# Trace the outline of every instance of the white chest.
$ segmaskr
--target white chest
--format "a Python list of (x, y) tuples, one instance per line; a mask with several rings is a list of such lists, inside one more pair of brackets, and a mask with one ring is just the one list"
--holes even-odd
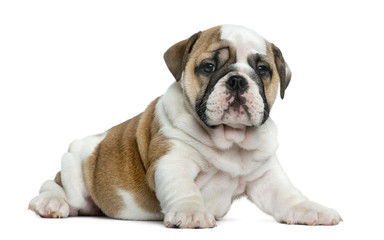
[(245, 188), (246, 184), (244, 180), (240, 177), (232, 177), (228, 174), (220, 171), (215, 172), (211, 171), (209, 172), (203, 172), (199, 174), (195, 181), (199, 188), (204, 200), (205, 206), (215, 217), (221, 217), (225, 215), (228, 211), (234, 198), (241, 195), (245, 192)]
[(225, 153), (213, 153), (207, 158), (211, 164), (206, 169), (202, 170), (196, 178), (195, 181), (201, 192), (206, 206), (216, 217), (221, 217), (225, 215), (229, 209), (233, 200), (238, 197), (244, 194), (246, 189), (247, 183), (256, 177), (257, 173), (257, 170), (262, 163), (254, 160), (254, 152), (240, 150), (238, 149), (227, 150)]

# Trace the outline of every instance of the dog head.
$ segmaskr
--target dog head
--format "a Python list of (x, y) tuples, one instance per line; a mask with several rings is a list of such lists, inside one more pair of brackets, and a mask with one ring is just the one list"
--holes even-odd
[(279, 84), (280, 82), (280, 95), (282, 99), (290, 81), (291, 73), (279, 49), (251, 30), (243, 27), (231, 25), (219, 26), (194, 34), (190, 38), (177, 43), (167, 50), (163, 56), (170, 71), (181, 86), (185, 96), (195, 116), (203, 122), (208, 127), (214, 128), (220, 125), (224, 125), (235, 128), (240, 128), (246, 126), (259, 126), (267, 120), (272, 106), (275, 100)]

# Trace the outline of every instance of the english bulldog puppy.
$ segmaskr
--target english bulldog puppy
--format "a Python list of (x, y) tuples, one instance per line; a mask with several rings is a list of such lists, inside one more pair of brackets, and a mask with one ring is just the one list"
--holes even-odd
[(240, 26), (224, 25), (199, 32), (169, 48), (164, 55), (166, 65), (176, 80), (162, 96), (155, 99), (144, 112), (121, 124), (103, 133), (76, 140), (70, 144), (68, 151), (62, 157), (61, 170), (54, 179), (43, 183), (39, 195), (31, 200), (29, 208), (42, 217), (55, 218), (82, 215), (105, 215), (113, 218), (132, 220), (163, 220), (165, 227), (194, 228), (211, 228), (216, 226), (216, 219), (222, 218), (228, 211), (233, 201), (244, 196), (280, 223), (315, 225), (334, 225), (343, 220), (336, 211), (309, 200), (293, 186), (279, 164), (277, 157), (276, 125), (269, 116), (280, 85), (280, 95), (282, 99), (292, 76), (279, 48), (251, 30)]

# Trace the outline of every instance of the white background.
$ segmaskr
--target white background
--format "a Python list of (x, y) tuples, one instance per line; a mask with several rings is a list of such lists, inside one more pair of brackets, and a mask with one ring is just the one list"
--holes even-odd
[[(0, 195), (0, 239), (18, 239), (22, 236), (32, 239), (129, 239), (134, 238), (201, 239), (244, 236), (248, 239), (349, 239), (383, 239), (383, 148), (384, 124), (383, 109), (384, 97), (383, 56), (384, 52), (383, 7), (379, 1), (241, 1), (198, 1), (79, 1), (5, 1), (0, 1)], [(227, 216), (218, 222), (218, 228), (207, 230), (176, 230), (164, 228), (161, 222), (137, 222), (85, 217), (62, 219), (42, 219), (26, 209), (30, 199), (37, 194), (42, 181), (53, 178), (60, 167), (60, 158), (72, 140), (103, 131), (141, 112), (151, 100), (163, 93), (174, 80), (162, 60), (162, 54), (173, 44), (199, 31), (223, 23), (241, 24), (253, 29), (280, 48), (293, 73), (292, 79), (284, 100), (277, 100), (271, 114), (279, 129), (279, 158), (293, 183), (310, 198), (338, 210), (345, 222), (333, 227), (290, 226), (277, 223), (244, 199), (235, 203)]]

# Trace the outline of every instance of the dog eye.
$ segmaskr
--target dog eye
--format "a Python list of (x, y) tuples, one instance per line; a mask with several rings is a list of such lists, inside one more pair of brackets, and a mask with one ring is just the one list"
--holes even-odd
[(260, 75), (258, 76), (264, 77), (270, 74), (271, 71), (269, 67), (264, 65), (260, 65), (256, 67), (258, 68), (256, 69), (258, 74)]
[(207, 73), (213, 73), (216, 69), (215, 65), (211, 63), (204, 63), (202, 66), (203, 71)]

